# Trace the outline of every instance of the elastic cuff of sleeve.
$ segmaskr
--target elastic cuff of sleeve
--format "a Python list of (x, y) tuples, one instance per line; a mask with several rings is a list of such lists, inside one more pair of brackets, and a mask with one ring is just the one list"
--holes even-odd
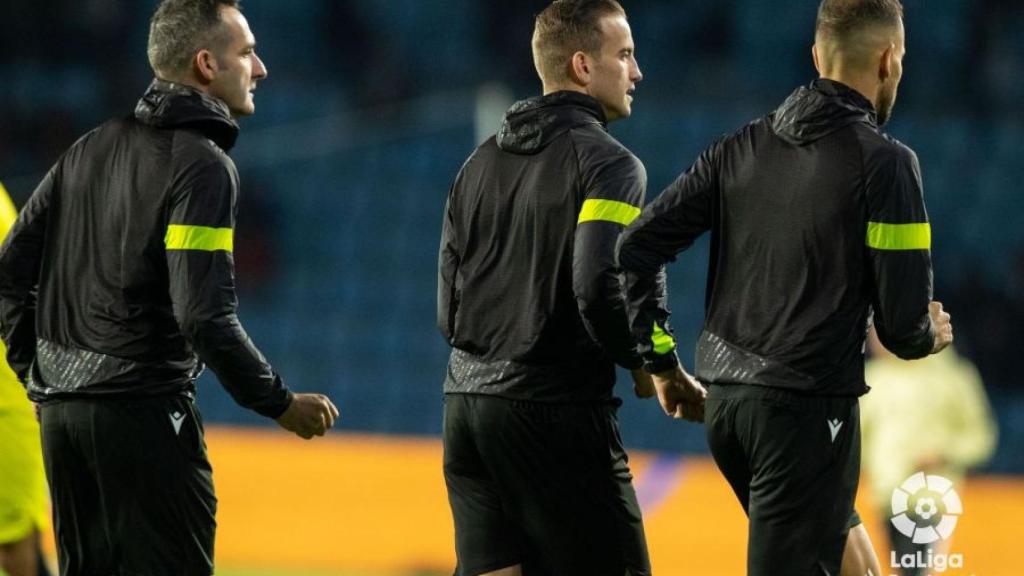
[(274, 391), (271, 398), (260, 406), (252, 408), (261, 415), (275, 420), (285, 412), (292, 402), (294, 395), (290, 390), (281, 383), (279, 375), (276, 379), (281, 388)]
[(646, 372), (651, 373), (658, 373), (673, 369), (681, 364), (680, 363), (674, 347), (672, 350), (665, 354), (661, 355), (649, 355), (643, 367)]

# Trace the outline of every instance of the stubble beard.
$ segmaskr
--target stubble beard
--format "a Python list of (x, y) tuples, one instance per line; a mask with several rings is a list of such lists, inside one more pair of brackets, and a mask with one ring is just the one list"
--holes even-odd
[(895, 101), (895, 88), (891, 89), (887, 89), (883, 87), (880, 92), (878, 102), (878, 107), (876, 115), (878, 126), (885, 126), (890, 119)]

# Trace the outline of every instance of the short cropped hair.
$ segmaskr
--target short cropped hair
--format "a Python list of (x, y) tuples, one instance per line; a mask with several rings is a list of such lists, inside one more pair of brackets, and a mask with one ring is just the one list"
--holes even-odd
[(858, 33), (870, 28), (879, 27), (896, 27), (903, 16), (903, 6), (899, 0), (823, 0), (819, 6), (816, 23), (816, 37), (834, 41), (841, 43), (855, 39)]
[(593, 55), (598, 54), (602, 46), (603, 32), (600, 27), (600, 20), (607, 15), (625, 15), (625, 11), (617, 0), (556, 0), (536, 16), (532, 44), (535, 68), (543, 81), (559, 81), (566, 76), (570, 59), (575, 52), (580, 51)]
[(240, 0), (162, 0), (151, 20), (148, 41), (147, 54), (151, 67), (157, 76), (164, 79), (175, 79), (187, 73), (193, 57), (200, 49), (215, 47), (220, 40), (220, 27), (222, 23), (220, 12), (221, 7), (231, 7), (240, 9)]

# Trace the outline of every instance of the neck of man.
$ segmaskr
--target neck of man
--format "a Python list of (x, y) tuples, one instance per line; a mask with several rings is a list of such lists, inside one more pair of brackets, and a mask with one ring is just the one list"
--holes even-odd
[(589, 95), (589, 94), (583, 86), (568, 82), (562, 83), (543, 83), (543, 95), (546, 96), (559, 91), (571, 91)]
[(178, 77), (164, 76), (158, 76), (156, 77), (164, 81), (186, 86), (187, 86), (205, 94), (209, 94), (209, 88), (192, 75), (187, 75)]
[[(546, 96), (559, 91), (570, 91), (591, 96), (591, 95), (584, 86), (570, 81), (558, 83), (543, 83), (543, 95)], [(602, 104), (601, 107), (606, 118), (606, 122), (609, 122), (614, 119), (608, 119), (609, 112)]]

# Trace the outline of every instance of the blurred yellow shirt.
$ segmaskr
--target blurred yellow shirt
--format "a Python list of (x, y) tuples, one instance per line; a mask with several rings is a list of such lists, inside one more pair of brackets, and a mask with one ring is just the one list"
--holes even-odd
[[(0, 544), (14, 543), (31, 536), (35, 530), (44, 530), (48, 525), (47, 488), (42, 457), (39, 427), (25, 389), (6, 362), (6, 348), (0, 339), (0, 448)], [(0, 241), (6, 236), (17, 217), (17, 212), (5, 189), (0, 183)]]
[[(2, 340), (0, 340), (0, 411), (13, 410), (26, 410), (31, 411), (31, 405), (27, 398), (25, 389), (7, 363), (6, 358), (6, 348)], [(4, 239), (17, 218), (17, 211), (6, 190), (0, 182), (0, 242)]]
[[(863, 438), (862, 459), (875, 496), (881, 502), (888, 503), (893, 489), (912, 474), (921, 471), (946, 477), (959, 486), (968, 468), (983, 464), (993, 453), (996, 441), (996, 424), (978, 372), (973, 364), (960, 356), (951, 348), (920, 360), (904, 361), (892, 356), (873, 359), (866, 364), (865, 380), (872, 390), (861, 399), (861, 411)], [(922, 470), (927, 462), (938, 463)]]

